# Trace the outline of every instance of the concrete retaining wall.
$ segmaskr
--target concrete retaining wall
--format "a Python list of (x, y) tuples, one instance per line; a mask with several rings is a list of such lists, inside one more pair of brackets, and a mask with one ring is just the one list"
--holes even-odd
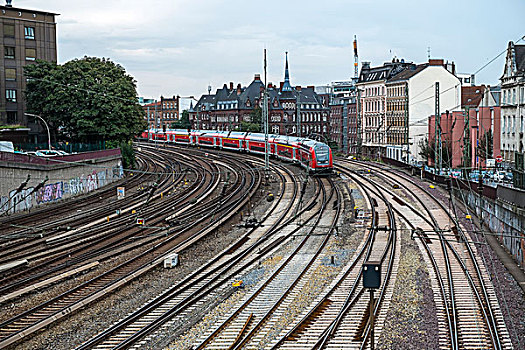
[(494, 200), (484, 196), (480, 197), (476, 192), (454, 189), (456, 197), (461, 199), (464, 198), (467, 204), (476, 214), (479, 218), (483, 218), (484, 222), (503, 245), (510, 251), (513, 256), (521, 265), (525, 264), (525, 260), (523, 252), (525, 248), (525, 209), (519, 207), (498, 198)]
[[(44, 158), (19, 154), (0, 152), (0, 215), (6, 212), (11, 213), (30, 209), (36, 206), (52, 202), (92, 191), (112, 182), (122, 178), (123, 172), (120, 149), (81, 153), (60, 157)], [(18, 191), (19, 187), (26, 181), (29, 174), (30, 180), (24, 188)], [(43, 179), (49, 178), (42, 186)]]

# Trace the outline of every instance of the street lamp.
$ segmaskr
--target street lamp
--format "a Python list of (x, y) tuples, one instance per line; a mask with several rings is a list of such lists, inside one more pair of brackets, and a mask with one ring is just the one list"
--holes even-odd
[(48, 150), (51, 150), (51, 148), (50, 131), (48, 125), (44, 119), (41, 116), (33, 114), (27, 113), (23, 113), (27, 116), (36, 117), (34, 118), (39, 118), (44, 124), (47, 130), (48, 136)]
[(197, 119), (196, 124), (197, 128), (196, 128), (198, 131), (199, 127), (199, 110), (198, 105), (197, 105), (199, 100), (197, 99), (192, 95), (190, 96), (177, 96), (178, 99), (191, 99), (197, 102), (197, 104), (195, 105), (197, 112), (197, 116), (196, 114)]

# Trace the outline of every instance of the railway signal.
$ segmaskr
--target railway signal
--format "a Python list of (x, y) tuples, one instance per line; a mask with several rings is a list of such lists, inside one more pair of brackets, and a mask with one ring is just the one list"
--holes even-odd
[(362, 276), (363, 280), (363, 287), (369, 289), (370, 293), (370, 309), (369, 313), (370, 335), (370, 349), (374, 350), (374, 311), (375, 307), (374, 290), (380, 287), (381, 283), (381, 263), (378, 261), (368, 261), (363, 264), (363, 272)]

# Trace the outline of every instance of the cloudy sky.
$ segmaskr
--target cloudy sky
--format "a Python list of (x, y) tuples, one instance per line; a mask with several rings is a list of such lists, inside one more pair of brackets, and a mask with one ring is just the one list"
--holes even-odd
[[(459, 72), (474, 73), (505, 49), (509, 40), (515, 41), (525, 35), (523, 16), (525, 12), (525, 0), (480, 0), (430, 1), (422, 0), (400, 1), (380, 0), (274, 1), (152, 0), (148, 1), (126, 0), (86, 1), (57, 0), (13, 0), (13, 7), (43, 10), (61, 14), (57, 18), (59, 64), (84, 55), (107, 57), (120, 64), (137, 80), (139, 95), (147, 97), (200, 95), (206, 93), (208, 85), (212, 85), (212, 91), (231, 81), (245, 85), (252, 81), (254, 73), (263, 73), (263, 48), (268, 49), (268, 81), (277, 84), (283, 77), (285, 51), (289, 52), (291, 80), (293, 85), (324, 85), (331, 82), (349, 79), (353, 74), (352, 39), (357, 34), (360, 61), (371, 61), (372, 65), (380, 65), (394, 56), (418, 63), (426, 61), (430, 46), (431, 57), (454, 61)], [(496, 84), (503, 70), (504, 59), (503, 55), (475, 76), (477, 83)]]

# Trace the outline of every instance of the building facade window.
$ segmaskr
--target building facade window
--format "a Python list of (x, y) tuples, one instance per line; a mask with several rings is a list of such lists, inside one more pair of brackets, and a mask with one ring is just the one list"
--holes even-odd
[(37, 60), (36, 59), (36, 49), (30, 48), (26, 48), (25, 51), (25, 59), (31, 61)]
[(6, 68), (5, 71), (5, 79), (8, 81), (15, 81), (16, 79), (16, 69), (14, 68)]
[(15, 36), (15, 26), (11, 24), (4, 24), (4, 37), (10, 38), (14, 38)]
[(15, 49), (14, 47), (10, 47), (6, 46), (4, 50), (4, 57), (10, 59), (14, 59), (15, 57)]
[(3, 25), (4, 37), (14, 37), (15, 35), (15, 29), (14, 25), (10, 24), (5, 24)]
[(26, 39), (34, 40), (35, 38), (35, 28), (33, 27), (24, 27), (25, 40)]
[(12, 102), (16, 102), (16, 90), (12, 89), (6, 89), (6, 100)]
[(7, 123), (10, 124), (15, 124), (17, 121), (17, 112), (15, 111), (8, 111), (6, 112), (7, 116)]

